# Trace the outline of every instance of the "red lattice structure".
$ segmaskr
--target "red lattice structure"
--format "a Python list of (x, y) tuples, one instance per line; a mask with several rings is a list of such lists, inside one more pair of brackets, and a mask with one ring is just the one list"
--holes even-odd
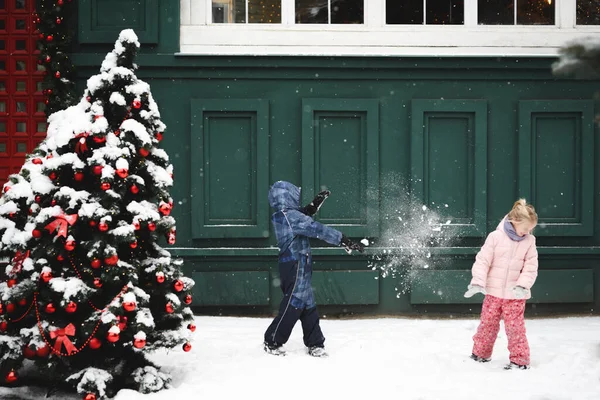
[(42, 92), (42, 83), (44, 76), (44, 68), (37, 63), (39, 51), (36, 44), (38, 39), (33, 21), (33, 15), (35, 11), (35, 0), (0, 0), (0, 186), (5, 182), (10, 174), (19, 171), (23, 163), (25, 155), (33, 150), (46, 136), (46, 117), (44, 111), (44, 96)]

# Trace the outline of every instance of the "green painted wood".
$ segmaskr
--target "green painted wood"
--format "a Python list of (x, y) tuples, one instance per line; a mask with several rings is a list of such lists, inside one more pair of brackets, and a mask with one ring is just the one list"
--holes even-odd
[(320, 305), (370, 305), (379, 303), (379, 275), (377, 271), (313, 271), (312, 283), (316, 301)]
[(416, 99), (411, 102), (412, 106), (411, 115), (412, 120), (411, 141), (411, 188), (414, 197), (420, 200), (431, 209), (435, 210), (442, 216), (442, 220), (449, 220), (450, 224), (443, 224), (441, 228), (450, 235), (475, 236), (484, 236), (486, 232), (487, 202), (487, 102), (483, 100), (434, 100)]
[(79, 0), (79, 29), (78, 42), (84, 44), (114, 43), (118, 37), (120, 31), (127, 28), (133, 29), (138, 37), (140, 43), (149, 44), (157, 44), (159, 37), (158, 31), (160, 10), (159, 5), (159, 0)]
[[(238, 248), (171, 248), (167, 249), (175, 256), (180, 257), (204, 257), (216, 256), (214, 257), (229, 256), (249, 257), (256, 256), (278, 256), (278, 248), (264, 248), (240, 247)], [(541, 255), (556, 256), (569, 256), (573, 255), (578, 256), (596, 256), (600, 255), (600, 247), (538, 247), (538, 253)], [(475, 256), (480, 249), (479, 247), (441, 247), (430, 249), (431, 254), (435, 256)], [(402, 254), (403, 248), (379, 247), (377, 248), (366, 248), (364, 256), (375, 256), (387, 253)], [(326, 248), (312, 248), (312, 254), (316, 256), (342, 256), (346, 254), (342, 249), (338, 248), (324, 247)], [(415, 251), (411, 249), (403, 249), (408, 254)], [(355, 255), (357, 258), (362, 256)]]
[(269, 108), (268, 101), (260, 99), (191, 99), (192, 122), (191, 127), (191, 140), (195, 155), (192, 160), (192, 234), (194, 238), (237, 238), (242, 237), (265, 238), (269, 236), (269, 224), (267, 195), (269, 186), (268, 180), (269, 152)]
[[(411, 304), (480, 304), (483, 299), (483, 295), (476, 295), (470, 298), (464, 298), (464, 294), (471, 279), (471, 271), (443, 270), (415, 271), (411, 285), (410, 300)], [(541, 270), (532, 290), (532, 297), (527, 303), (589, 303), (594, 301), (594, 290), (593, 269), (570, 269), (568, 270)]]
[(594, 232), (594, 113), (593, 101), (584, 100), (533, 100), (519, 102), (519, 193), (535, 205), (539, 221), (535, 236), (592, 236)]
[(231, 306), (245, 306), (268, 305), (270, 298), (270, 275), (268, 271), (242, 271), (220, 272), (201, 272), (195, 271), (190, 275), (195, 282), (193, 290), (193, 306), (212, 306), (216, 305)]
[(378, 236), (379, 206), (379, 105), (376, 99), (320, 99), (302, 98), (302, 200), (305, 205), (320, 191), (326, 189), (331, 190), (332, 194), (322, 208), (316, 217), (320, 222), (341, 230), (348, 236), (362, 237), (367, 236), (374, 237)]

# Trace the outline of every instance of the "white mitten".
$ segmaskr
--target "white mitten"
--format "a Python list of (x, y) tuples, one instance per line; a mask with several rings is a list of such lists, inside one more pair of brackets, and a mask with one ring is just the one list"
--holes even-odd
[(529, 292), (529, 290), (523, 287), (519, 286), (516, 286), (512, 288), (513, 295), (514, 295), (516, 299), (524, 299), (528, 296)]
[(477, 293), (481, 293), (484, 295), (486, 295), (487, 294), (485, 290), (486, 289), (481, 286), (477, 285), (468, 285), (468, 289), (465, 293), (464, 296), (465, 298), (469, 298), (471, 297)]

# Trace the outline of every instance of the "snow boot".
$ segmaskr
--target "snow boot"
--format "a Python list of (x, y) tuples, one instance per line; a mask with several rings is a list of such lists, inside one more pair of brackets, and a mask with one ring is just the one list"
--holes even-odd
[(471, 354), (470, 358), (475, 361), (477, 362), (484, 363), (491, 361), (491, 358), (485, 358), (478, 356), (474, 354)]
[(328, 355), (324, 348), (325, 347), (313, 346), (309, 348), (308, 349), (308, 354), (313, 357), (328, 357)]
[(271, 345), (265, 342), (264, 345), (264, 351), (268, 354), (279, 356), (284, 356), (286, 355), (286, 351), (282, 348), (282, 346)]
[(531, 367), (528, 365), (521, 365), (513, 362), (509, 362), (511, 363), (507, 365), (503, 368), (506, 370), (516, 369), (525, 370), (529, 369)]

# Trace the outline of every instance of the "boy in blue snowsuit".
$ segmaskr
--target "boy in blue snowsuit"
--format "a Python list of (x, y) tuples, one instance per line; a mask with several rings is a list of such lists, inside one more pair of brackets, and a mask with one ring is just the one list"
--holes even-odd
[(311, 218), (318, 210), (330, 193), (329, 191), (321, 191), (308, 206), (300, 208), (300, 188), (288, 182), (278, 180), (271, 188), (268, 195), (269, 203), (276, 211), (271, 218), (276, 235), (279, 249), (279, 269), (281, 286), (284, 296), (281, 302), (278, 314), (266, 331), (264, 337), (264, 349), (268, 354), (286, 355), (281, 346), (287, 342), (294, 326), (298, 319), (301, 321), (305, 343), (311, 356), (321, 357), (327, 355), (324, 349), (324, 337), (319, 325), (319, 319), (311, 283), (312, 271), (312, 259), (309, 238), (316, 238), (337, 246), (343, 246), (349, 254), (353, 250), (364, 251), (364, 245), (351, 241), (339, 231), (315, 221)]

